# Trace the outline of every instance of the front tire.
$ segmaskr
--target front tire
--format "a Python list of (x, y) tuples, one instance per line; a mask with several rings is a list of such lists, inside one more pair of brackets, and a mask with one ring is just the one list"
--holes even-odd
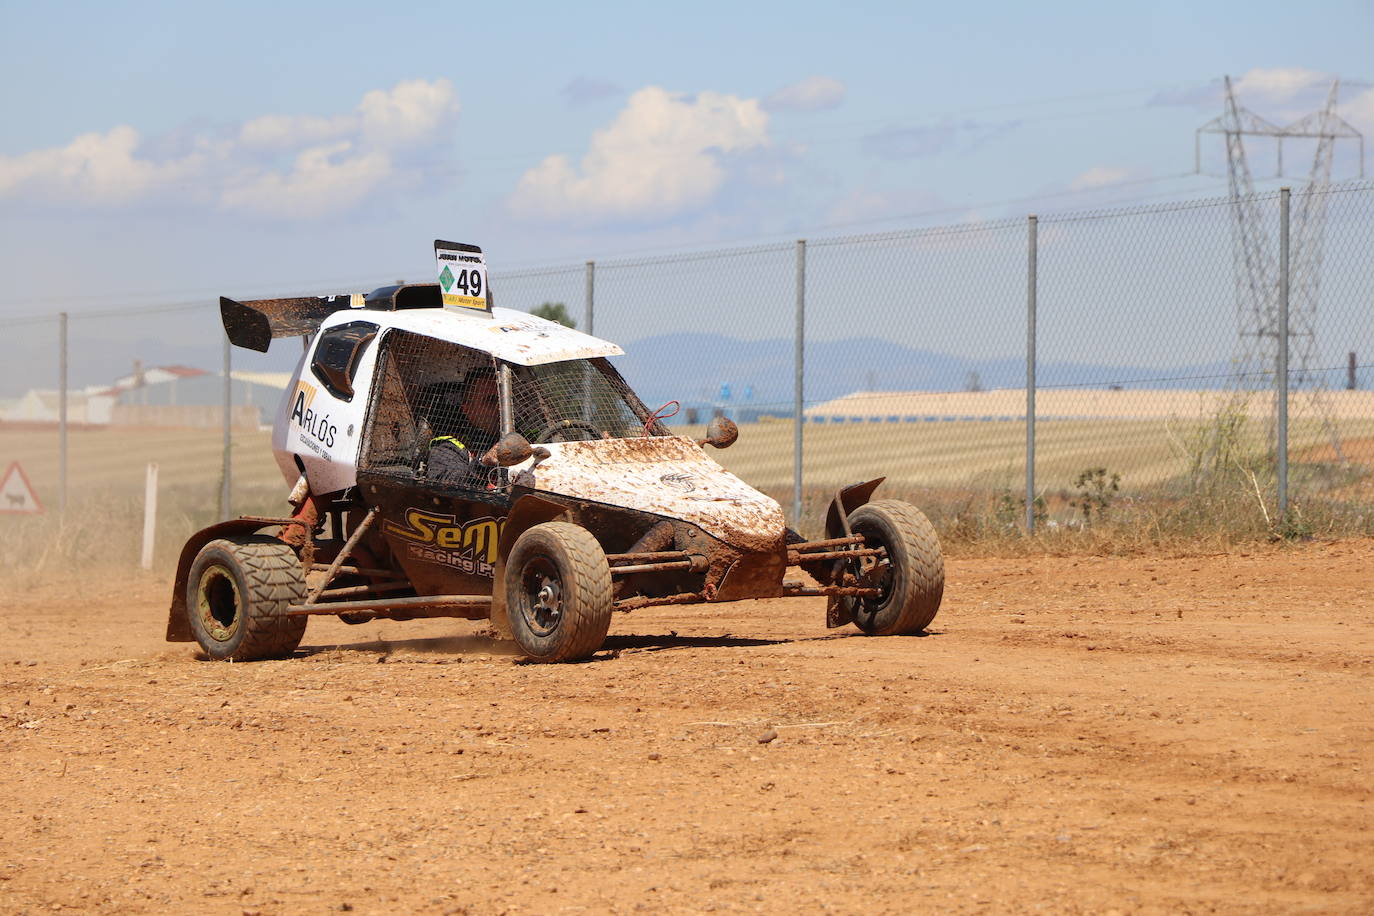
[(247, 661), (289, 656), (299, 644), (306, 629), (307, 617), (286, 617), (286, 607), (305, 600), (306, 587), (300, 562), (290, 546), (266, 535), (217, 539), (204, 546), (189, 569), (186, 608), (191, 632), (205, 653), (214, 660)]
[(866, 547), (880, 546), (886, 549), (888, 567), (879, 580), (883, 593), (879, 598), (847, 598), (856, 626), (868, 635), (892, 635), (917, 633), (925, 629), (936, 616), (942, 599), (944, 583), (944, 563), (937, 534), (926, 516), (916, 507), (900, 500), (880, 500), (858, 507), (849, 517), (851, 531), (864, 536)]
[(614, 598), (609, 564), (598, 542), (586, 529), (566, 522), (549, 522), (529, 528), (516, 541), (505, 564), (505, 583), (509, 622), (515, 641), (528, 657), (539, 662), (557, 662), (587, 659), (601, 647), (608, 631)]

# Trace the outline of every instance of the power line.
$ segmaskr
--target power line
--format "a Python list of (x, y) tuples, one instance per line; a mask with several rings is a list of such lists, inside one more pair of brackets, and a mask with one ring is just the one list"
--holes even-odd
[[(1078, 189), (1070, 189), (996, 201), (958, 205), (892, 216), (833, 223), (776, 234), (722, 240), (719, 244), (735, 244), (802, 235), (855, 226), (918, 219), (991, 207), (996, 207), (1096, 193), (1117, 188), (1171, 181), (1198, 176), (1193, 173), (1181, 173), (1173, 175), (1128, 180)], [(174, 302), (137, 306), (122, 306), (82, 312), (69, 311), (69, 318), (80, 319), (180, 312), (211, 308), (215, 303), (202, 298)], [(645, 248), (624, 250), (614, 255), (602, 256), (596, 260), (614, 260), (637, 254), (665, 251), (683, 251), (682, 246), (657, 246)], [(338, 289), (346, 284), (302, 283), (284, 283), (274, 287), (274, 295), (284, 286), (298, 290)], [(39, 315), (27, 315), (5, 320), (9, 325), (24, 325), (56, 320), (57, 315), (50, 313)], [(1179, 191), (1166, 191), (1158, 194), (1138, 196), (1113, 202), (1121, 204), (1178, 195)], [(565, 265), (537, 264), (528, 268), (555, 271), (581, 269), (581, 262)], [(499, 280), (500, 274), (525, 270), (517, 264), (493, 276)], [(377, 282), (375, 274), (364, 283)], [(254, 284), (254, 288), (263, 288), (266, 284)]]
[[(1105, 191), (1118, 187), (1176, 180), (1197, 177), (1194, 173), (1188, 172), (1154, 178), (1133, 179), (1118, 183), (1098, 185), (1090, 188), (1072, 189), (993, 201), (955, 205), (895, 215), (801, 227), (776, 233), (735, 237), (714, 241), (711, 245), (757, 243), (784, 238), (791, 239), (830, 230), (908, 220), (916, 220), (953, 213), (963, 213), (973, 210), (1075, 196)], [(614, 254), (598, 255), (595, 260), (609, 260), (634, 254), (681, 250), (682, 245), (665, 245), (622, 250)], [(1116, 200), (1113, 204), (1123, 204), (1178, 195), (1179, 190)]]

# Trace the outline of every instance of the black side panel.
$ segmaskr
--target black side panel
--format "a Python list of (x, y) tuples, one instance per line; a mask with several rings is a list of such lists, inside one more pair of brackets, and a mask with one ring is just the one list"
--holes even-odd
[(387, 474), (359, 472), (359, 485), (366, 502), (380, 509), (379, 529), (391, 552), (405, 572), (417, 596), (451, 594), (490, 595), (501, 532), (510, 510), (507, 496), (496, 493), (481, 501), (453, 488), (438, 489), (426, 481), (403, 482)]

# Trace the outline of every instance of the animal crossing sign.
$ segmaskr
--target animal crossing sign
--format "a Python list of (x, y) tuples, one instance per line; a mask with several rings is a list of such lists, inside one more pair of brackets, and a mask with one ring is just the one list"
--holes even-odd
[(44, 512), (42, 504), (19, 463), (16, 461), (11, 463), (0, 480), (0, 513), (14, 513), (35, 514)]

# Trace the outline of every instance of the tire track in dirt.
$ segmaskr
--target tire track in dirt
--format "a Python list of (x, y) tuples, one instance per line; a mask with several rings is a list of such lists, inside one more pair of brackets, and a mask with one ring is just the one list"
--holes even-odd
[(4, 597), (0, 625), (0, 755), (15, 776), (0, 786), (0, 911), (135, 912), (381, 913), (622, 912), (957, 912), (1368, 911), (1374, 878), (1369, 769), (1374, 762), (1369, 656), (1374, 618), (1374, 543), (1361, 542), (1253, 552), (1251, 556), (951, 560), (946, 605), (928, 637), (874, 638), (824, 629), (822, 601), (761, 602), (616, 615), (607, 650), (587, 665), (529, 666), (470, 622), (312, 623), (297, 659), (220, 665), (161, 642), (167, 586), (157, 579), (90, 583), (77, 599), (57, 587)]

